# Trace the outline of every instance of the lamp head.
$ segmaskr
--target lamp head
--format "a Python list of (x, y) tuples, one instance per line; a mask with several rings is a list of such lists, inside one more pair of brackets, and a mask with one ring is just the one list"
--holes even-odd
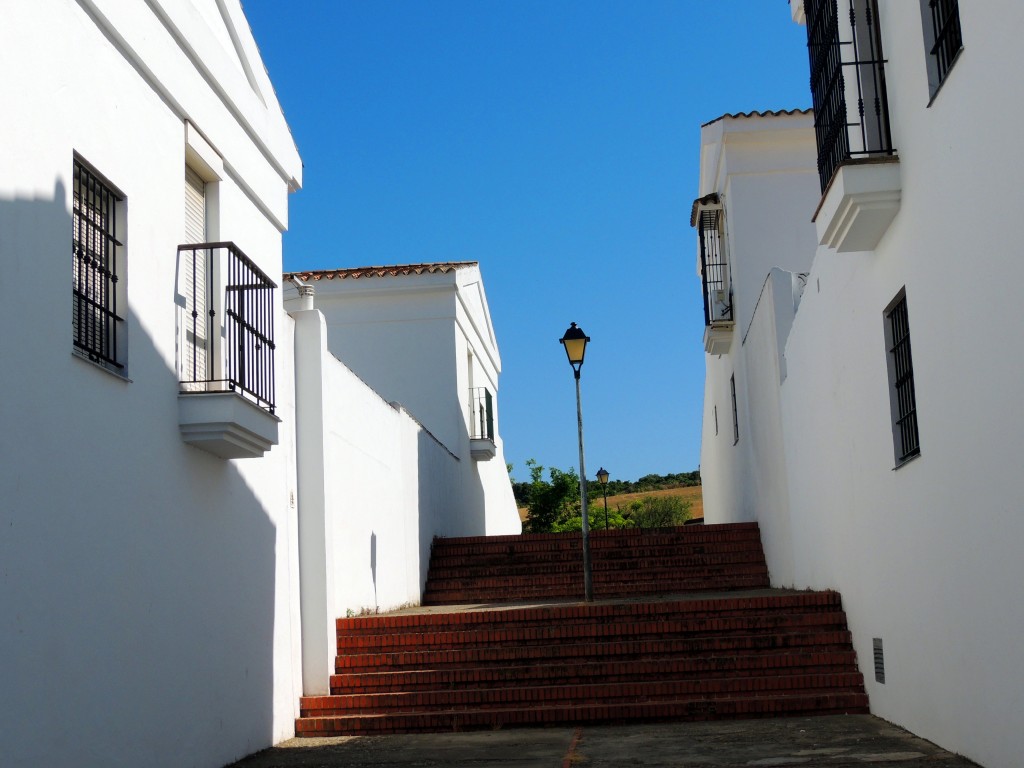
[(609, 472), (602, 467), (598, 470), (597, 475), (598, 482), (602, 485), (607, 485), (609, 478)]
[(584, 360), (586, 346), (590, 339), (573, 321), (560, 340), (564, 347), (571, 366), (573, 367), (576, 378), (579, 378), (580, 370)]

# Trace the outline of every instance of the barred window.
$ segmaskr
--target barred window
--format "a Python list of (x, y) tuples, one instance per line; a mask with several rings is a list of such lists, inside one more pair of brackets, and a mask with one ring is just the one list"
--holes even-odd
[(920, 445), (907, 305), (905, 291), (901, 290), (886, 312), (886, 338), (888, 347), (891, 408), (893, 424), (893, 434), (895, 457), (897, 466), (920, 454)]
[(93, 171), (76, 158), (74, 164), (72, 224), (73, 228), (73, 301), (72, 321), (74, 348), (93, 361), (117, 370), (124, 369), (123, 334), (123, 319), (118, 314), (118, 295), (119, 291), (118, 258), (122, 245), (117, 238), (117, 211), (123, 198)]
[(930, 95), (934, 97), (953, 65), (956, 58), (963, 46), (958, 4), (958, 0), (921, 0), (923, 30), (926, 50), (928, 54), (928, 74)]

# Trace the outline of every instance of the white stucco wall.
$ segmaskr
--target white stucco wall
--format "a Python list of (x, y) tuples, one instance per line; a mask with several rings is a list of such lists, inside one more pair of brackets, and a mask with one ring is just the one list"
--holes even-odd
[[(763, 484), (777, 482), (769, 466), (779, 465), (782, 438), (777, 425), (751, 413), (760, 413), (761, 404), (774, 408), (781, 371), (770, 373), (760, 370), (760, 343), (775, 339), (768, 351), (782, 347), (777, 335), (788, 331), (788, 320), (777, 330), (770, 271), (787, 270), (796, 273), (809, 269), (816, 241), (808, 207), (816, 204), (819, 191), (814, 166), (813, 115), (797, 113), (723, 117), (702, 127), (700, 197), (717, 191), (725, 209), (726, 250), (733, 294), (734, 329), (728, 354), (706, 356), (701, 466), (706, 518), (709, 524), (755, 520), (769, 491)], [(739, 440), (734, 439), (730, 378), (735, 375)], [(762, 329), (754, 326), (755, 312), (764, 316)], [(788, 272), (777, 279), (789, 283)], [(765, 381), (747, 381), (765, 376)]]
[[(1018, 401), (1024, 386), (1024, 366), (1013, 352), (1024, 329), (1012, 294), (1024, 275), (1024, 267), (1006, 246), (1017, 240), (1015, 198), (1024, 166), (1013, 124), (1022, 111), (992, 76), (995, 71), (1019, 81), (1020, 52), (1005, 33), (1024, 22), (1024, 10), (1014, 4), (960, 4), (965, 49), (929, 108), (919, 8), (889, 1), (881, 9), (893, 134), (901, 164), (902, 198), (900, 211), (874, 253), (844, 255), (819, 252), (786, 351), (792, 374), (783, 388), (783, 408), (798, 438), (789, 442), (793, 514), (801, 538), (793, 546), (805, 554), (796, 574), (805, 584), (830, 582), (842, 590), (861, 660), (870, 660), (872, 637), (884, 639), (887, 683), (866, 682), (874, 712), (992, 768), (1018, 766), (1024, 740), (1018, 725), (1024, 676), (1011, 640), (1024, 632), (1024, 597), (1018, 588), (1023, 574), (1015, 548), (1024, 531), (1017, 488), (1016, 436), (1024, 425)], [(905, 285), (908, 304), (922, 455), (894, 472), (882, 312)]]
[[(329, 351), (384, 400), (400, 404), (449, 452), (459, 459), (457, 492), (448, 501), (454, 531), (445, 535), (493, 535), (521, 533), (521, 526), (504, 459), (500, 429), (501, 400), (498, 386), (501, 364), (479, 268), (474, 263), (443, 272), (391, 276), (333, 277), (309, 278), (316, 291), (315, 304), (325, 317)], [(494, 397), (496, 455), (487, 461), (473, 459), (470, 452), (470, 387), (487, 387)], [(295, 286), (286, 286), (286, 307), (293, 310), (299, 306)]]
[(320, 310), (295, 310), (298, 409), (299, 511), (303, 625), (303, 685), (306, 695), (327, 693), (336, 651), (334, 621), (336, 617), (420, 603), (433, 537), (461, 535), (482, 528), (482, 518), (473, 524), (458, 514), (454, 502), (460, 496), (460, 461), (403, 409), (388, 403), (328, 352), (328, 331)]
[[(9, 331), (0, 378), (5, 395), (0, 402), (0, 611), (0, 712), (0, 761), (6, 766), (218, 766), (291, 735), (300, 687), (298, 636), (292, 629), (297, 612), (294, 455), (290, 341), (280, 337), (276, 372), (280, 442), (264, 458), (228, 462), (183, 443), (177, 426), (175, 248), (184, 241), (185, 120), (197, 127), (226, 162), (219, 190), (220, 237), (235, 241), (269, 275), (281, 273), (280, 230), (287, 223), (287, 191), (301, 179), (301, 166), (270, 88), (259, 98), (190, 3), (41, 0), (9, 5), (0, 29), (0, 68), (17, 76), (0, 78), (0, 99), (11, 116), (0, 130), (0, 320)], [(128, 342), (126, 381), (71, 354), (71, 173), (76, 151), (126, 196), (127, 306), (122, 305)], [(242, 19), (237, 3), (228, 3), (228, 18)], [(256, 51), (245, 27), (242, 45)], [(287, 327), (279, 306), (276, 328)]]
[[(873, 252), (842, 254), (818, 248), (796, 314), (779, 358), (762, 298), (736, 367), (742, 367), (752, 431), (781, 432), (786, 478), (778, 479), (778, 454), (757, 449), (750, 467), (706, 448), (701, 462), (706, 484), (731, 485), (734, 496), (758, 493), (757, 513), (774, 584), (841, 590), (874, 713), (991, 768), (1019, 766), (1024, 740), (1018, 725), (1024, 677), (1013, 640), (1024, 632), (1024, 600), (1018, 587), (1024, 574), (1015, 548), (1024, 531), (1017, 488), (1016, 437), (1024, 426), (1018, 395), (1024, 388), (1024, 367), (1015, 351), (1024, 328), (1012, 293), (1024, 277), (1024, 265), (1014, 255), (1017, 188), (1024, 169), (1014, 130), (1022, 106), (1006, 98), (1008, 83), (1018, 81), (1020, 52), (1007, 33), (1024, 22), (1024, 9), (1012, 4), (960, 3), (964, 50), (930, 106), (920, 4), (881, 0), (879, 5), (893, 135), (902, 179), (900, 211)], [(884, 323), (884, 310), (906, 288), (922, 455), (895, 470)], [(877, 683), (872, 673), (872, 638), (884, 640), (886, 683)], [(816, 201), (782, 224), (802, 228), (814, 210)], [(769, 277), (776, 311), (784, 298), (784, 280)], [(709, 519), (720, 513), (722, 494), (704, 498)], [(788, 509), (774, 504), (782, 486), (788, 495)], [(786, 371), (780, 388), (771, 383), (778, 365)]]

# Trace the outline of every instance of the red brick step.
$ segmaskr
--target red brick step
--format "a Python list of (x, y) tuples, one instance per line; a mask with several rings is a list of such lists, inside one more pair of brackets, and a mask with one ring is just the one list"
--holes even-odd
[(768, 575), (756, 523), (638, 531), (599, 531), (591, 538), (596, 603), (575, 602), (583, 591), (579, 534), (435, 540), (424, 603), (457, 602), (463, 606), (336, 620), (338, 656), (328, 696), (302, 697), (296, 731), (299, 736), (350, 735), (679, 719), (689, 720), (867, 712), (868, 705), (839, 594), (832, 592), (788, 592), (768, 589)]

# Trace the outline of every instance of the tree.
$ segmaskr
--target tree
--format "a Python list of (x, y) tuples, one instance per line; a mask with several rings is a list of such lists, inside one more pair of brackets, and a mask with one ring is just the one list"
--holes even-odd
[(552, 532), (560, 519), (571, 516), (574, 508), (578, 511), (579, 505), (579, 476), (572, 468), (564, 472), (556, 468), (550, 468), (549, 473), (550, 481), (544, 481), (543, 476), (544, 468), (531, 458), (526, 463), (532, 475), (528, 495), (528, 514), (524, 527), (528, 533)]

